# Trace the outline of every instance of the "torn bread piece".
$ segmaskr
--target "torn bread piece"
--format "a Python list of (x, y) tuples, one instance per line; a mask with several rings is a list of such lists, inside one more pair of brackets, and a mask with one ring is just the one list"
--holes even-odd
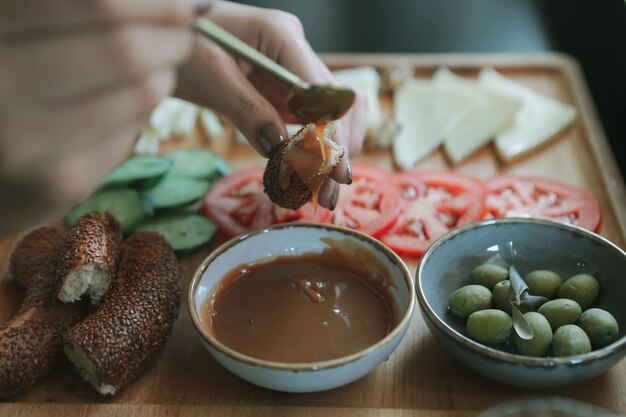
[(22, 303), (16, 314), (0, 328), (0, 398), (10, 398), (22, 392), (46, 375), (62, 358), (63, 333), (84, 317), (83, 303), (62, 304), (56, 297), (57, 278), (56, 271), (65, 240), (56, 230), (49, 228), (42, 228), (31, 232), (18, 243), (10, 258), (9, 275), (25, 289), (25, 295)]
[(290, 209), (298, 209), (312, 199), (316, 205), (319, 191), (324, 182), (339, 163), (346, 150), (332, 140), (335, 132), (334, 124), (330, 123), (321, 128), (313, 124), (308, 124), (292, 137), (282, 142), (273, 153), (268, 161), (263, 178), (264, 188), (271, 201), (282, 207)]
[(64, 338), (64, 352), (83, 379), (90, 383), (101, 395), (114, 395), (131, 382), (149, 365), (164, 347), (170, 335), (180, 307), (180, 272), (174, 251), (160, 234), (152, 232), (137, 232), (126, 240), (122, 245), (116, 281), (96, 311), (65, 333)]
[(80, 217), (70, 229), (66, 237), (65, 246), (58, 271), (59, 287), (57, 291), (57, 298), (65, 303), (77, 301), (84, 295), (89, 296), (91, 303), (97, 304), (110, 286), (117, 264), (119, 249), (123, 238), (120, 224), (116, 218), (109, 213), (90, 212)]

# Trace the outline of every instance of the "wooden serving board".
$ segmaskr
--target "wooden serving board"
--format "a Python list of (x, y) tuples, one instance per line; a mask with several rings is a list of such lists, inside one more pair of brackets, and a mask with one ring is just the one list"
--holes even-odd
[[(191, 256), (181, 259), (183, 302), (173, 333), (165, 349), (155, 362), (131, 385), (114, 398), (102, 398), (77, 376), (67, 363), (62, 363), (50, 375), (20, 396), (0, 404), (0, 416), (83, 415), (123, 416), (134, 415), (241, 415), (260, 416), (271, 415), (322, 416), (357, 415), (472, 416), (495, 404), (528, 396), (561, 396), (584, 401), (626, 414), (626, 359), (606, 374), (582, 384), (558, 390), (529, 390), (504, 386), (477, 375), (458, 364), (438, 344), (430, 334), (418, 308), (406, 338), (390, 358), (369, 375), (347, 386), (326, 392), (311, 394), (287, 394), (256, 387), (234, 376), (215, 362), (203, 348), (188, 315), (185, 295), (192, 275), (202, 260), (222, 239), (218, 238), (212, 245)], [(600, 125), (578, 66), (571, 59), (558, 55), (328, 55), (323, 58), (333, 69), (370, 64), (381, 69), (401, 64), (414, 65), (416, 75), (427, 77), (439, 66), (448, 66), (461, 75), (475, 76), (482, 66), (492, 66), (505, 75), (549, 96), (574, 105), (579, 113), (574, 124), (543, 148), (512, 164), (502, 165), (491, 148), (485, 148), (460, 165), (451, 168), (440, 149), (421, 162), (417, 168), (450, 169), (482, 178), (505, 172), (554, 178), (589, 190), (601, 202), (603, 221), (601, 234), (623, 248), (626, 242), (626, 191)], [(11, 317), (21, 302), (21, 291), (14, 283), (8, 282), (7, 263), (17, 237), (0, 242), (0, 323)], [(247, 147), (224, 146), (221, 150), (235, 169), (264, 165), (264, 160)], [(382, 151), (361, 155), (356, 161), (376, 164), (392, 171), (393, 167), (389, 152)], [(415, 272), (417, 263), (415, 259), (406, 259), (410, 269)], [(389, 96), (380, 98), (389, 107)]]

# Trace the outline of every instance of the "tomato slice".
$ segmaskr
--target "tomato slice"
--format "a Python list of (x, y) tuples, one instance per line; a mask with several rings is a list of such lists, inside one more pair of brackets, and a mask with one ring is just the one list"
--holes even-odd
[(485, 207), (486, 191), (483, 183), (478, 180), (458, 173), (437, 171), (415, 171), (394, 175), (394, 181), (401, 194), (403, 202), (403, 211), (399, 219), (391, 229), (381, 237), (381, 240), (399, 254), (413, 256), (421, 256), (432, 242), (453, 228), (483, 218)]
[(373, 236), (378, 237), (390, 228), (397, 219), (401, 211), (401, 200), (399, 190), (394, 186), (391, 176), (381, 169), (369, 166), (359, 165), (353, 165), (353, 183), (348, 186), (342, 186), (338, 201), (334, 210), (330, 212), (330, 217), (326, 222), (355, 229)]
[(274, 204), (264, 192), (262, 177), (264, 168), (252, 168), (239, 171), (215, 181), (207, 194), (203, 199), (202, 212), (217, 223), (222, 231), (229, 236), (234, 236), (251, 232), (276, 223), (282, 223), (294, 221), (302, 221), (323, 222), (328, 216), (328, 211), (318, 208), (316, 213), (310, 203), (297, 210), (284, 209)]
[(534, 177), (524, 177), (509, 175), (502, 175), (491, 179), (486, 182), (488, 192), (487, 199), (487, 217), (529, 217), (547, 219), (581, 226), (593, 231), (599, 231), (601, 224), (601, 213), (599, 204), (595, 198), (585, 190), (550, 179)]

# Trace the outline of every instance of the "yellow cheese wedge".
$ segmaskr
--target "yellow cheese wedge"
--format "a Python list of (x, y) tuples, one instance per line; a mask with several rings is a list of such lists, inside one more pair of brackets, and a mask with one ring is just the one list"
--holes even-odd
[(445, 67), (436, 72), (433, 78), (434, 84), (474, 101), (475, 105), (472, 111), (461, 121), (455, 127), (446, 137), (444, 141), (444, 148), (447, 155), (453, 163), (459, 163), (485, 145), (510, 121), (521, 106), (521, 102), (519, 99), (497, 93), (480, 86), (476, 80), (461, 77), (454, 74)]
[(394, 117), (401, 127), (393, 143), (393, 154), (396, 164), (402, 169), (407, 170), (412, 168), (415, 163), (430, 153), (441, 144), (444, 138), (474, 109), (473, 101), (448, 90), (435, 86), (431, 80), (412, 79), (406, 82), (396, 90), (394, 97)]
[(572, 122), (576, 116), (576, 108), (540, 94), (529, 88), (507, 78), (490, 68), (484, 68), (479, 75), (479, 84), (488, 89), (517, 98), (523, 103), (512, 123), (497, 134), (495, 140), (495, 146), (499, 156), (505, 163), (521, 156), (545, 143)]

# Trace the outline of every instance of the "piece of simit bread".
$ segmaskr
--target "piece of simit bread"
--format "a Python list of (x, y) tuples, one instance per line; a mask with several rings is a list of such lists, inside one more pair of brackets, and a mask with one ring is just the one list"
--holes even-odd
[(79, 299), (84, 295), (88, 295), (92, 304), (97, 304), (108, 289), (110, 285), (117, 264), (119, 251), (123, 236), (121, 226), (117, 219), (109, 213), (90, 212), (80, 217), (70, 229), (65, 239), (65, 248), (58, 272), (59, 276), (59, 287), (57, 293), (58, 298), (64, 302), (73, 302)]
[[(298, 146), (311, 135), (317, 136), (316, 124), (307, 124), (294, 135), (280, 144), (271, 155), (266, 166), (263, 177), (264, 189), (270, 200), (281, 207), (296, 210), (311, 200), (313, 195), (312, 191), (299, 176), (296, 170), (290, 171), (286, 180), (280, 181), (280, 168), (285, 154), (295, 152), (303, 152), (304, 150)], [(333, 123), (329, 123), (324, 130), (324, 143), (327, 148), (326, 155), (326, 161), (322, 160), (319, 146), (307, 150), (314, 157), (319, 154), (319, 167), (317, 175), (322, 176), (320, 183), (331, 174), (333, 170), (339, 163), (346, 150), (332, 140), (335, 132), (335, 127)]]
[(178, 313), (180, 302), (180, 276), (176, 257), (171, 247), (161, 235), (151, 232), (137, 232), (122, 244), (116, 279), (95, 312), (66, 333), (64, 349), (66, 355), (82, 377), (102, 395), (114, 395), (138, 376), (164, 347)]
[(55, 230), (50, 228), (42, 228), (29, 233), (19, 242), (11, 256), (9, 271), (12, 278), (25, 288), (25, 297), (17, 313), (0, 331), (0, 399), (16, 395), (46, 375), (62, 356), (63, 339), (62, 334), (84, 316), (84, 306), (81, 302), (67, 305), (56, 299), (57, 278), (56, 273), (59, 258), (64, 245), (63, 237)]

